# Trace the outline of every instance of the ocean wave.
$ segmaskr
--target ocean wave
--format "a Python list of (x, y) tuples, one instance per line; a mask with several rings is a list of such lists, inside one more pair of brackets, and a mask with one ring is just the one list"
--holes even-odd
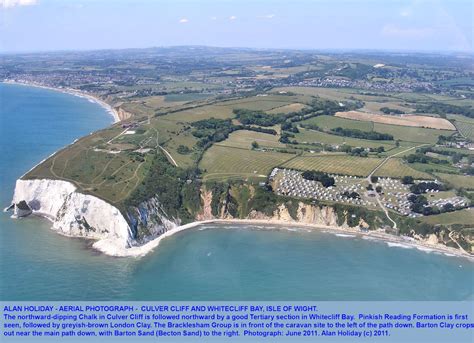
[(386, 242), (386, 244), (390, 247), (395, 247), (407, 249), (413, 249), (413, 246), (403, 244), (399, 243), (391, 242)]
[(378, 240), (377, 238), (369, 236), (362, 236), (362, 239), (367, 240), (373, 241)]
[(434, 252), (434, 250), (432, 249), (420, 246), (417, 246), (416, 249), (421, 251), (429, 253)]
[(348, 238), (355, 238), (356, 236), (357, 235), (350, 234), (346, 234), (336, 233), (335, 235), (339, 237)]

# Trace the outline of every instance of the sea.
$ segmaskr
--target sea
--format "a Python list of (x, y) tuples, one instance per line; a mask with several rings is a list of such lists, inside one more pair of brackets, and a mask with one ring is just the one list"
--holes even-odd
[[(157, 249), (142, 258), (121, 258), (106, 256), (92, 249), (90, 241), (60, 236), (50, 229), (51, 223), (36, 216), (17, 220), (11, 219), (7, 213), (0, 213), (0, 300), (75, 300), (340, 300), (474, 300), (474, 263), (462, 258), (356, 237), (294, 227), (266, 227), (243, 225), (207, 225), (180, 232), (162, 241)], [(58, 149), (93, 131), (110, 125), (113, 119), (105, 109), (87, 99), (46, 89), (0, 83), (0, 204), (3, 208), (10, 204), (16, 179), (40, 161)]]

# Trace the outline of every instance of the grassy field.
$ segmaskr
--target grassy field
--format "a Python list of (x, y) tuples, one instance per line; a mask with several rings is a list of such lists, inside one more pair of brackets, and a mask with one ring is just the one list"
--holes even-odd
[(448, 165), (437, 164), (427, 163), (426, 164), (420, 163), (412, 163), (409, 165), (413, 168), (422, 172), (433, 173), (433, 172), (450, 173), (457, 173), (458, 170), (454, 166)]
[(342, 118), (334, 116), (322, 115), (323, 116), (314, 117), (306, 120), (301, 123), (305, 124), (309, 124), (316, 125), (323, 129), (333, 129), (339, 127), (350, 129), (355, 129), (363, 131), (367, 131), (369, 132), (373, 131), (373, 123)]
[(242, 109), (268, 111), (285, 106), (292, 104), (301, 100), (298, 96), (286, 96), (270, 95), (265, 96), (256, 96), (228, 102), (222, 103), (222, 106), (233, 108), (238, 108)]
[(459, 224), (470, 225), (474, 226), (474, 209), (470, 208), (471, 209), (465, 209), (458, 211), (445, 213), (437, 215), (421, 217), (423, 221), (432, 224), (439, 224), (444, 225)]
[(435, 173), (435, 175), (441, 179), (441, 180), (449, 183), (453, 185), (454, 187), (459, 188), (465, 188), (470, 190), (474, 190), (474, 177), (472, 176), (468, 176), (451, 174), (439, 173)]
[(198, 140), (191, 134), (191, 130), (187, 129), (186, 124), (168, 120), (164, 117), (156, 117), (151, 120), (151, 126), (159, 132), (159, 142), (170, 154), (180, 167), (189, 167), (193, 164), (197, 157), (198, 156), (194, 153), (183, 155), (178, 153), (177, 150), (180, 145), (184, 145), (192, 151)]
[(474, 140), (474, 123), (470, 123), (456, 120), (454, 123), (456, 127), (461, 134), (463, 136), (471, 140)]
[(161, 117), (161, 118), (172, 121), (181, 122), (192, 122), (210, 118), (212, 117), (220, 119), (225, 119), (234, 117), (233, 110), (231, 106), (220, 105), (214, 104), (181, 111), (169, 114)]
[(310, 143), (316, 143), (335, 144), (340, 145), (345, 144), (349, 145), (353, 147), (376, 148), (382, 145), (387, 150), (395, 147), (395, 143), (392, 141), (384, 141), (366, 140), (347, 137), (338, 136), (318, 131), (304, 129), (300, 127), (300, 133), (295, 135), (297, 141), (301, 143), (305, 142)]
[(290, 104), (279, 107), (274, 108), (270, 110), (266, 111), (266, 113), (271, 114), (276, 114), (283, 113), (285, 114), (293, 112), (297, 112), (307, 107), (306, 105), (299, 103), (294, 103)]
[(274, 89), (274, 91), (283, 91), (290, 92), (298, 94), (310, 96), (314, 96), (336, 101), (358, 99), (364, 101), (386, 102), (390, 101), (394, 101), (394, 99), (390, 97), (383, 94), (383, 95), (378, 96), (361, 94), (358, 90), (354, 89), (340, 88), (332, 88), (310, 87), (283, 87)]
[(146, 156), (141, 161), (133, 157), (127, 152), (112, 153), (92, 148), (98, 145), (105, 145), (108, 140), (122, 130), (115, 125), (113, 128), (101, 131), (93, 135), (86, 136), (67, 148), (61, 150), (28, 173), (25, 178), (40, 178), (59, 179), (72, 182), (82, 191), (93, 194), (112, 203), (117, 203), (127, 198), (143, 177), (148, 162)]
[(230, 134), (228, 139), (222, 142), (216, 143), (215, 144), (220, 146), (235, 147), (245, 149), (251, 149), (251, 144), (255, 141), (259, 144), (261, 148), (285, 148), (285, 144), (280, 143), (278, 140), (278, 136), (274, 135), (268, 134), (252, 131), (243, 130), (239, 130)]
[(400, 178), (404, 176), (411, 176), (416, 179), (434, 179), (430, 174), (411, 168), (409, 164), (405, 163), (399, 158), (391, 158), (379, 169), (375, 173), (376, 176), (380, 176), (396, 178)]
[(388, 108), (400, 110), (406, 113), (410, 113), (414, 111), (415, 110), (414, 108), (403, 105), (404, 102), (398, 102), (394, 100), (395, 101), (386, 101), (380, 102), (370, 101), (366, 101), (364, 107), (361, 108), (360, 111), (368, 112), (373, 113), (380, 114), (384, 113), (379, 110), (383, 107), (388, 107)]
[(374, 131), (393, 135), (394, 139), (408, 142), (423, 143), (430, 143), (432, 144), (437, 142), (439, 136), (442, 135), (449, 136), (453, 134), (453, 131), (447, 130), (428, 129), (426, 128), (409, 127), (393, 125), (377, 123), (374, 123)]
[(345, 155), (331, 155), (300, 156), (293, 159), (284, 164), (283, 167), (301, 170), (315, 170), (330, 173), (361, 176), (367, 176), (378, 164), (382, 162), (382, 159), (374, 158), (363, 158)]
[(167, 102), (189, 102), (199, 100), (201, 100), (213, 97), (213, 94), (209, 93), (184, 93), (182, 94), (169, 94), (164, 97), (164, 101)]
[(146, 97), (140, 98), (134, 101), (144, 104), (143, 105), (148, 107), (152, 109), (156, 109), (166, 107), (170, 107), (177, 106), (181, 105), (185, 103), (184, 101), (178, 101), (172, 102), (168, 100), (165, 100), (165, 96), (148, 96), (150, 97)]
[(263, 152), (231, 147), (227, 146), (214, 145), (206, 151), (199, 166), (204, 172), (204, 180), (246, 179), (266, 178), (273, 167), (277, 166), (294, 157), (296, 155), (273, 152)]

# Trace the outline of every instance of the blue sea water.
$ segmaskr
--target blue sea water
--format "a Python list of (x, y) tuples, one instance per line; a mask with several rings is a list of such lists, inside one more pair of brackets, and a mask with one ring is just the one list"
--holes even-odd
[[(472, 300), (474, 296), (474, 264), (464, 259), (397, 247), (389, 247), (384, 243), (349, 237), (339, 237), (329, 233), (285, 230), (269, 230), (239, 225), (210, 225), (179, 233), (163, 241), (155, 251), (142, 258), (116, 258), (103, 255), (91, 249), (88, 241), (63, 237), (52, 232), (49, 221), (38, 218), (11, 219), (3, 212), (0, 216), (0, 300)], [(15, 85), (0, 84), (0, 205), (5, 208), (10, 202), (16, 179), (42, 159), (77, 138), (111, 123), (111, 117), (98, 105), (81, 98), (48, 90)]]

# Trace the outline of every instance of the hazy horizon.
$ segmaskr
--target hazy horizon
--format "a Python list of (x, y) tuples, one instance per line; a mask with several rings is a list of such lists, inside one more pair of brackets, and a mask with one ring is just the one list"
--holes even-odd
[(467, 0), (436, 0), (431, 1), (415, 0), (394, 0), (386, 1), (362, 0), (297, 0), (290, 3), (280, 0), (241, 1), (229, 0), (169, 0), (147, 1), (116, 0), (112, 2), (101, 0), (0, 0), (0, 53), (21, 53), (67, 51), (80, 51), (151, 48), (157, 47), (197, 46), (236, 48), (336, 51), (365, 51), (450, 53), (454, 52), (473, 53), (473, 3)]

